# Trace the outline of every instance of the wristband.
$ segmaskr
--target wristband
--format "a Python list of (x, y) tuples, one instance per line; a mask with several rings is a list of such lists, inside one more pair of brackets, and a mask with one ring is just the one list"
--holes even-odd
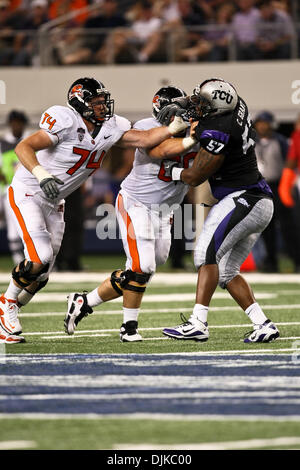
[(171, 177), (172, 175), (172, 180), (175, 181), (181, 181), (181, 174), (184, 169), (184, 168), (173, 167), (172, 170)]
[(194, 138), (190, 136), (188, 137), (183, 138), (182, 143), (184, 149), (187, 150), (193, 147), (197, 142), (198, 141)]
[(174, 135), (186, 129), (189, 125), (187, 122), (183, 121), (183, 119), (179, 116), (175, 116), (174, 120), (169, 124), (168, 129), (171, 135)]
[(40, 183), (43, 179), (49, 178), (53, 178), (53, 177), (43, 166), (39, 165), (37, 165), (32, 169), (32, 173)]

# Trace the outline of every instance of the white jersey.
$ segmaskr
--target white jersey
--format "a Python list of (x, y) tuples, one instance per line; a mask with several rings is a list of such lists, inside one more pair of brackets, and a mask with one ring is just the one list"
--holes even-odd
[[(165, 170), (164, 163), (167, 160), (151, 158), (148, 154), (146, 149), (138, 148), (135, 152), (135, 157), (132, 170), (122, 183), (120, 187), (131, 196), (140, 202), (147, 206), (155, 205), (159, 205), (164, 203), (170, 206), (181, 203), (189, 188), (189, 186), (181, 182), (173, 182), (170, 177), (165, 175)], [(177, 161), (179, 167), (188, 168), (191, 164), (201, 145), (197, 143), (193, 148), (177, 156), (171, 158), (168, 160)], [(146, 118), (135, 123), (134, 129), (145, 130), (156, 127), (162, 126), (155, 118)]]
[[(58, 199), (63, 199), (83, 184), (84, 181), (96, 170), (100, 167), (105, 156), (108, 151), (122, 136), (127, 131), (131, 128), (131, 123), (125, 118), (115, 115), (110, 119), (104, 122), (97, 136), (93, 137), (89, 132), (80, 114), (70, 108), (63, 106), (52, 106), (42, 115), (39, 126), (49, 134), (53, 143), (52, 147), (37, 152), (37, 158), (40, 164), (51, 174), (57, 177), (65, 183), (62, 185), (58, 185), (60, 193)], [(45, 197), (35, 176), (22, 165), (16, 171), (12, 184), (22, 181), (33, 194), (40, 193), (41, 197)]]

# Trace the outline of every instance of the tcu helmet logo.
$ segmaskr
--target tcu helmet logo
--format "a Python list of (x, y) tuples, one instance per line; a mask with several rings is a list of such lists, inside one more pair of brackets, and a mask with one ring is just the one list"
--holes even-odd
[(69, 95), (69, 99), (71, 99), (77, 96), (82, 97), (83, 97), (83, 92), (82, 94), (83, 86), (84, 85), (78, 84), (71, 89)]
[(214, 99), (218, 99), (218, 98), (223, 101), (226, 100), (226, 103), (229, 104), (232, 102), (233, 98), (233, 96), (229, 93), (225, 91), (221, 90), (214, 90), (212, 93), (212, 98)]

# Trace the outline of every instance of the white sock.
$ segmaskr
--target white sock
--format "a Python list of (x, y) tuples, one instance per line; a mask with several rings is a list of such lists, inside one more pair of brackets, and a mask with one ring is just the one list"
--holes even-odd
[(94, 289), (94, 290), (87, 294), (87, 300), (88, 304), (90, 307), (94, 307), (103, 303), (103, 301), (99, 295), (98, 292), (98, 288)]
[(267, 319), (267, 318), (261, 308), (257, 302), (255, 302), (246, 309), (245, 312), (248, 316), (254, 325), (255, 324), (260, 325), (264, 323)]
[(123, 323), (125, 323), (129, 321), (137, 321), (140, 308), (129, 308), (123, 307)]
[(203, 323), (205, 323), (207, 322), (208, 312), (209, 307), (201, 304), (195, 304), (193, 310), (193, 312), (192, 317), (195, 318)]
[(11, 279), (8, 287), (4, 295), (5, 298), (8, 299), (16, 301), (19, 294), (22, 290), (22, 287), (17, 287), (14, 282), (13, 279)]

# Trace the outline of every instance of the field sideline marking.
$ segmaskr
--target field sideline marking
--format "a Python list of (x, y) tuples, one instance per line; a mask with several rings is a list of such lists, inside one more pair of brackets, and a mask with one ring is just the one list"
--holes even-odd
[(166, 450), (164, 449), (171, 450), (238, 450), (245, 449), (283, 446), (300, 445), (300, 437), (277, 437), (279, 438), (263, 439), (253, 439), (238, 441), (216, 442), (210, 442), (198, 444), (193, 443), (187, 444), (177, 443), (179, 444), (167, 444), (163, 445), (151, 444), (115, 444), (113, 447), (114, 450)]
[[(9, 354), (5, 356), (6, 360), (15, 358), (14, 356), (20, 357), (24, 357), (57, 356), (91, 356), (96, 355), (107, 356), (107, 355), (112, 357), (116, 356), (121, 357), (123, 356), (127, 358), (131, 355), (134, 356), (146, 356), (144, 355), (156, 356), (221, 356), (241, 354), (244, 356), (257, 356), (264, 355), (267, 353), (275, 353), (299, 351), (299, 348), (286, 348), (254, 349), (253, 344), (248, 348), (252, 348), (252, 352), (246, 349), (240, 350), (226, 350), (204, 351), (182, 352), (173, 352), (151, 353), (150, 354), (144, 353), (115, 353), (111, 354), (105, 353), (42, 353), (44, 354), (36, 353)], [(285, 354), (281, 354), (281, 356), (286, 356)]]
[(86, 413), (82, 414), (64, 413), (20, 413), (0, 413), (0, 419), (30, 419), (53, 420), (68, 419), (91, 420), (105, 419), (116, 420), (143, 420), (158, 421), (162, 420), (169, 421), (232, 421), (240, 421), (253, 422), (257, 421), (276, 422), (300, 422), (300, 415), (294, 415), (290, 416), (282, 415), (275, 416), (269, 415), (210, 415), (200, 414), (196, 415), (157, 413), (144, 413), (116, 414)]

